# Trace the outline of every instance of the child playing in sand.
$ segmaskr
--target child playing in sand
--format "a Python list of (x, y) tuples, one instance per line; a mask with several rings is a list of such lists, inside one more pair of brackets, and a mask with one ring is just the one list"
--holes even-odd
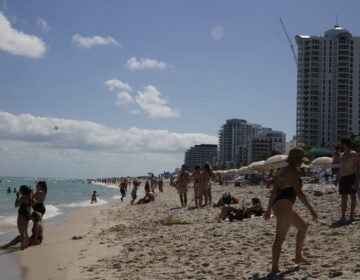
[(97, 193), (94, 189), (91, 199), (91, 204), (96, 203), (97, 203)]

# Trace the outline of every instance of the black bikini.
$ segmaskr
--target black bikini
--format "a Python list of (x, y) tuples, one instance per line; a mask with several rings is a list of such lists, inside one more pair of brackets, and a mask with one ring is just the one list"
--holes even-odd
[(22, 216), (28, 221), (30, 220), (30, 211), (31, 205), (29, 204), (21, 204), (18, 210), (18, 214)]
[(43, 202), (39, 202), (37, 203), (32, 206), (33, 210), (39, 212), (43, 215), (45, 214), (46, 210), (46, 209)]
[[(294, 204), (296, 200), (297, 195), (293, 187), (291, 186), (289, 186), (289, 187), (277, 190), (276, 196), (274, 200), (273, 205), (277, 202), (281, 200), (288, 200), (292, 202), (292, 204)], [(300, 178), (300, 186), (302, 186), (302, 182)]]

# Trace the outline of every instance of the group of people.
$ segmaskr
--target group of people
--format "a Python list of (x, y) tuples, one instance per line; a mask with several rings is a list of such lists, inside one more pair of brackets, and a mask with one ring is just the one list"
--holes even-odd
[[(180, 201), (182, 207), (187, 207), (187, 199), (188, 185), (191, 179), (194, 181), (193, 187), (194, 189), (195, 208), (206, 206), (212, 204), (211, 180), (214, 176), (214, 173), (210, 164), (207, 161), (202, 168), (199, 166), (195, 166), (195, 170), (192, 174), (187, 171), (186, 165), (182, 165), (181, 170), (174, 184), (177, 191), (179, 195)], [(204, 198), (204, 204), (202, 203)]]
[[(44, 203), (47, 193), (47, 185), (45, 181), (39, 181), (36, 186), (35, 194), (30, 187), (26, 185), (22, 185), (19, 190), (16, 194), (15, 207), (18, 208), (17, 226), (20, 234), (8, 243), (0, 247), (0, 249), (5, 249), (18, 243), (20, 243), (20, 249), (23, 250), (29, 246), (42, 244), (43, 238), (43, 231), (42, 220), (46, 210)], [(33, 221), (32, 234), (29, 238), (28, 234), (28, 228), (30, 220)]]

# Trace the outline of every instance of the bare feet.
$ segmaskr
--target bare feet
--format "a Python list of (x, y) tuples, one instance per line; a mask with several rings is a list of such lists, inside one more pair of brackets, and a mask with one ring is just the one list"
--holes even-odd
[(307, 260), (302, 257), (298, 258), (293, 259), (293, 261), (297, 264), (310, 265), (311, 263)]

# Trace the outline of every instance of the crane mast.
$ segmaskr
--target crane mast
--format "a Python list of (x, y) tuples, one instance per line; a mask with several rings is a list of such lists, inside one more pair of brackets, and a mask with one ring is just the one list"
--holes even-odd
[(290, 38), (287, 31), (284, 23), (283, 22), (282, 18), (280, 18), (280, 22), (284, 31), (285, 34), (290, 45), (293, 56), (296, 66), (297, 66), (297, 57), (295, 52), (294, 47)]

